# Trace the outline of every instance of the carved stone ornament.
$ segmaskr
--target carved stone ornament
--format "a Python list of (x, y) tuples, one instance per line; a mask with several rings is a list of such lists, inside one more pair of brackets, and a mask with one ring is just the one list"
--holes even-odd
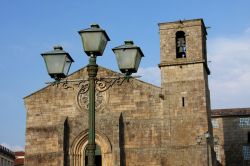
[[(129, 85), (133, 87), (133, 79), (128, 78), (123, 76), (122, 77), (116, 76), (115, 77), (111, 77), (97, 78), (95, 82), (95, 87), (96, 91), (95, 98), (96, 103), (95, 104), (96, 111), (99, 111), (102, 107), (103, 109), (103, 103), (105, 103), (106, 97), (105, 98), (106, 93), (105, 91), (114, 86), (121, 86), (124, 82), (125, 86)], [(88, 110), (89, 98), (89, 83), (88, 79), (78, 79), (74, 80), (67, 80), (53, 83), (52, 85), (60, 86), (64, 89), (71, 89), (75, 90), (77, 94), (76, 97), (76, 102), (80, 110)]]
[[(78, 105), (81, 110), (88, 110), (89, 99), (89, 95), (88, 91), (84, 90), (86, 89), (81, 88), (78, 92), (77, 97), (77, 103)], [(101, 107), (102, 109), (102, 106), (105, 100), (104, 94), (105, 92), (96, 91), (95, 98), (95, 102), (96, 100), (95, 105), (96, 111), (100, 110)]]

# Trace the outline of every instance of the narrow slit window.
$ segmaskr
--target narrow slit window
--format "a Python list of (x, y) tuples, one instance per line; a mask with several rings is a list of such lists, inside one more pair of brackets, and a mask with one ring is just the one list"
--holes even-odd
[(186, 98), (182, 97), (182, 107), (185, 107), (185, 99)]
[(176, 34), (176, 58), (186, 58), (186, 44), (185, 33), (182, 31), (178, 31)]

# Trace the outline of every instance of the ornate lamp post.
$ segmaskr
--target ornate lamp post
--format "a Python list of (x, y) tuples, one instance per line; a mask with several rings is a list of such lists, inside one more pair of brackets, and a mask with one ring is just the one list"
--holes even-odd
[[(82, 40), (83, 46), (85, 52), (89, 57), (89, 63), (87, 66), (88, 76), (88, 80), (71, 80), (63, 81), (62, 78), (65, 78), (67, 75), (72, 62), (74, 62), (68, 53), (63, 50), (61, 46), (54, 47), (54, 50), (46, 53), (41, 54), (45, 61), (48, 73), (51, 77), (55, 79), (57, 84), (63, 83), (64, 84), (70, 82), (78, 82), (88, 81), (89, 99), (89, 117), (88, 122), (89, 128), (87, 149), (88, 161), (88, 166), (95, 166), (95, 151), (96, 147), (95, 140), (95, 104), (96, 84), (98, 81), (102, 81), (104, 78), (97, 78), (98, 66), (96, 63), (97, 56), (101, 56), (103, 53), (107, 43), (110, 39), (104, 30), (100, 28), (98, 24), (93, 24), (90, 28), (79, 31)], [(122, 79), (127, 80), (132, 77), (131, 74), (137, 72), (140, 61), (142, 56), (144, 56), (140, 48), (134, 45), (132, 41), (125, 41), (125, 44), (112, 49), (116, 56), (117, 61), (121, 72), (126, 75)], [(102, 91), (106, 90), (110, 87), (118, 80), (122, 77), (116, 78), (106, 78), (108, 80), (112, 79), (114, 80), (108, 83), (112, 84)], [(122, 82), (118, 84), (122, 84), (123, 80)]]
[(89, 116), (88, 123), (89, 127), (88, 140), (87, 148), (88, 158), (88, 166), (95, 166), (95, 151), (96, 147), (95, 140), (95, 82), (97, 74), (98, 69), (98, 65), (96, 63), (96, 56), (101, 56), (103, 53), (107, 43), (110, 40), (108, 36), (104, 30), (100, 29), (99, 25), (91, 25), (91, 28), (84, 30), (79, 31), (80, 37), (81, 35), (84, 50), (87, 55), (90, 56), (89, 61), (87, 68), (89, 79)]

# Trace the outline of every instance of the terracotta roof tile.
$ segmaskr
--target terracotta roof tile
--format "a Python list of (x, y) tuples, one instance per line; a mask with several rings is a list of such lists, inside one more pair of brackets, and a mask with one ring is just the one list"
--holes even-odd
[(21, 151), (16, 151), (15, 154), (15, 156), (24, 156), (25, 154), (25, 152)]

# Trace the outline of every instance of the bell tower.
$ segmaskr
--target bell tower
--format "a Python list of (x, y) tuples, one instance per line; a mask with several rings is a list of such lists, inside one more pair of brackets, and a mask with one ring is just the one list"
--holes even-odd
[(208, 76), (210, 73), (207, 63), (206, 40), (206, 28), (202, 19), (195, 19), (193, 20), (182, 20), (174, 22), (160, 23), (159, 25), (160, 37), (160, 55), (161, 57), (159, 66), (161, 70), (161, 84), (163, 91), (164, 98), (163, 105), (163, 113), (169, 126), (169, 133), (170, 137), (169, 144), (169, 165), (188, 166), (207, 166), (213, 165), (213, 144), (210, 111), (210, 98), (208, 84)]

